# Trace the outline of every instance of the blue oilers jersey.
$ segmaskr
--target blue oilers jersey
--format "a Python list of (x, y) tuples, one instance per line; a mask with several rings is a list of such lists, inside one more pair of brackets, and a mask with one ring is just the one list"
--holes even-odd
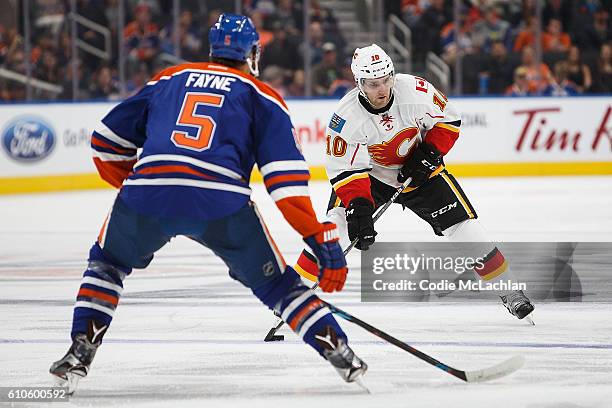
[(140, 92), (121, 103), (105, 116), (92, 135), (94, 161), (102, 178), (120, 189), (120, 197), (126, 204), (140, 213), (156, 216), (186, 217), (209, 220), (218, 218), (231, 214), (246, 204), (250, 196), (249, 180), (254, 164), (258, 165), (269, 193), (276, 202), (286, 198), (308, 196), (308, 168), (299, 149), (287, 107), (281, 97), (267, 85), (244, 73), (227, 67), (210, 63), (195, 63), (181, 65), (164, 70), (150, 81)]

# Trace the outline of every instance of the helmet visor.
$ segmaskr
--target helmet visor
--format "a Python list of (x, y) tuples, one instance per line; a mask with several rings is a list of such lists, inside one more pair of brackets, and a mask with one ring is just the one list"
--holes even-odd
[(373, 79), (361, 79), (361, 86), (365, 92), (372, 92), (377, 91), (381, 89), (387, 89), (393, 87), (393, 74), (389, 74), (382, 77)]

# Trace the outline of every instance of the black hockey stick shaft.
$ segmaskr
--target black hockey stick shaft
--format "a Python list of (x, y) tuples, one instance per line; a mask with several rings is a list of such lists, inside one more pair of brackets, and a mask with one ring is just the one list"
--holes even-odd
[(459, 370), (449, 366), (443, 363), (423, 352), (369, 324), (358, 318), (344, 311), (329, 303), (325, 302), (330, 311), (344, 319), (361, 327), (371, 333), (396, 346), (408, 352), (422, 360), (464, 381), (468, 381), (465, 371)]
[[(397, 188), (395, 192), (387, 202), (376, 210), (376, 212), (373, 216), (373, 223), (375, 223), (382, 215), (396, 200), (399, 196), (409, 185), (412, 179), (413, 178), (408, 178), (401, 186)], [(277, 331), (284, 325), (284, 321), (279, 317), (279, 322), (273, 327), (269, 331), (265, 337), (263, 341), (269, 341), (274, 340)], [(344, 248), (343, 254), (346, 256), (358, 242), (358, 238), (355, 238), (345, 250)], [(311, 290), (315, 290), (319, 287), (319, 282), (317, 282), (312, 286)]]

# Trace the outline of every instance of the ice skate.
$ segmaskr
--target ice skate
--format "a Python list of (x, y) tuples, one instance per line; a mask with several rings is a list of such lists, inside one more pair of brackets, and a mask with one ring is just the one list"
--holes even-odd
[(325, 334), (318, 334), (314, 336), (324, 348), (324, 356), (332, 365), (343, 379), (347, 382), (356, 382), (361, 386), (367, 390), (364, 385), (360, 382), (361, 378), (367, 370), (367, 364), (357, 357), (353, 351), (342, 339), (338, 339), (335, 332), (328, 326), (325, 330)]
[(80, 334), (76, 335), (71, 346), (65, 356), (52, 364), (49, 371), (55, 378), (57, 385), (64, 387), (68, 387), (68, 394), (71, 395), (75, 392), (79, 381), (87, 375), (91, 364), (95, 355), (103, 334), (106, 330), (107, 326), (97, 325), (92, 321), (89, 325), (88, 334)]
[(521, 290), (517, 290), (506, 295), (500, 297), (503, 304), (511, 314), (515, 316), (519, 319), (527, 318), (528, 321), (532, 324), (534, 324), (532, 319), (530, 315), (534, 309), (534, 306)]

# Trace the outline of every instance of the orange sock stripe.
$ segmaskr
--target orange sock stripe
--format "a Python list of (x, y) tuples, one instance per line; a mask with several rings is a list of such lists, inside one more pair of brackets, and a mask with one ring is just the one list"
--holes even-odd
[(116, 306), (118, 305), (118, 298), (109, 294), (97, 291), (87, 288), (80, 288), (77, 297), (81, 297), (82, 296), (87, 297), (91, 297), (106, 301)]
[(289, 326), (295, 331), (297, 331), (297, 327), (302, 320), (310, 313), (316, 309), (320, 308), (323, 304), (320, 299), (316, 298), (310, 302), (298, 313), (294, 317), (289, 323)]

